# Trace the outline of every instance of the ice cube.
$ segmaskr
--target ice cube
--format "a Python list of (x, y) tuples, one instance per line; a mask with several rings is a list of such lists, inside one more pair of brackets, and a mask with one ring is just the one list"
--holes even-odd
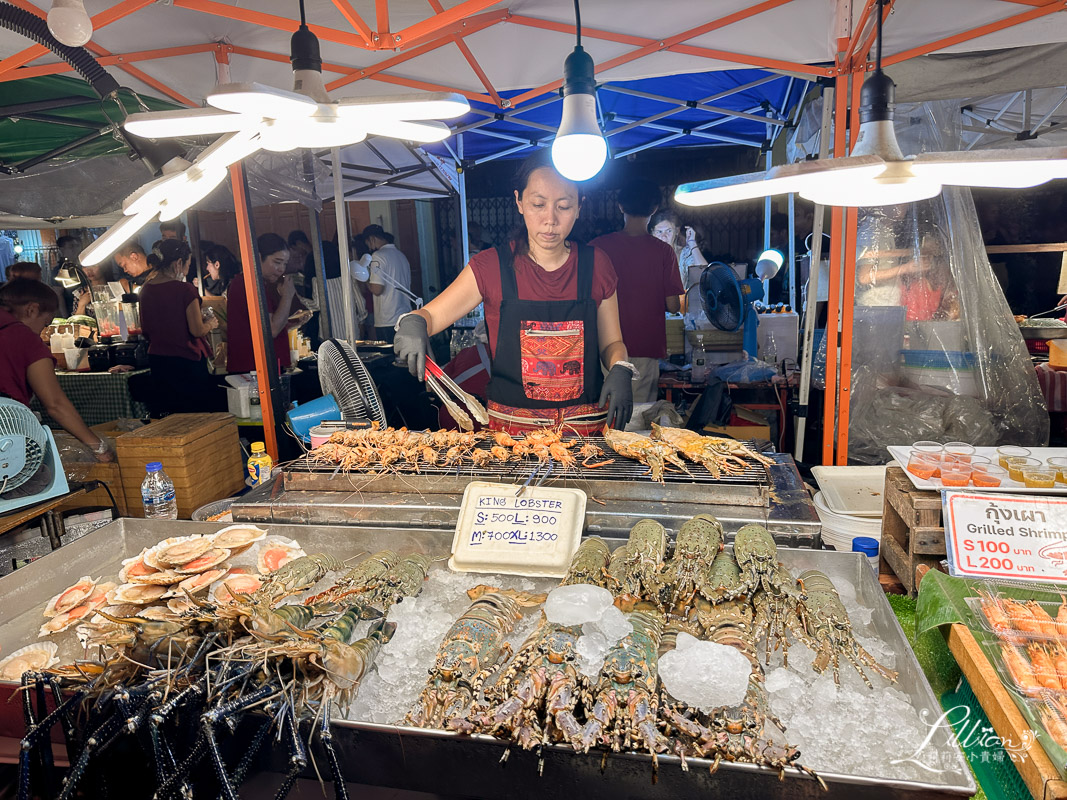
[(594, 631), (590, 634), (584, 634), (578, 638), (575, 647), (578, 668), (581, 673), (592, 678), (597, 677), (603, 665), (605, 659), (612, 645), (600, 632)]
[(561, 625), (570, 626), (596, 621), (613, 602), (613, 596), (608, 590), (598, 587), (581, 584), (557, 587), (550, 592), (544, 606), (545, 615), (550, 622)]
[(616, 644), (633, 631), (633, 625), (622, 611), (613, 605), (608, 607), (593, 625), (600, 631), (611, 644)]
[(691, 706), (707, 711), (724, 706), (736, 706), (744, 700), (752, 667), (747, 658), (738, 650), (730, 646), (701, 641), (685, 633), (678, 633), (677, 648), (665, 654), (659, 659), (659, 675), (669, 693), (677, 699)]

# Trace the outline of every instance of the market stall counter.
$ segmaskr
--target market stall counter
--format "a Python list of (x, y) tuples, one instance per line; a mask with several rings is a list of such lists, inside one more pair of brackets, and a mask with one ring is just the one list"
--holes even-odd
[[(90, 721), (69, 731), (84, 792), (108, 770), (129, 770), (139, 746), (122, 730), (144, 722), (166, 746), (140, 755), (141, 765), (164, 759), (155, 784), (163, 794), (184, 784), (214, 797), (224, 776), (237, 785), (250, 767), (313, 776), (312, 757), (325, 778), (470, 797), (594, 797), (926, 798), (971, 797), (976, 788), (951, 731), (927, 725), (941, 715), (938, 704), (865, 559), (855, 554), (782, 548), (776, 555), (794, 576), (817, 569), (847, 610), (863, 664), (848, 664), (849, 643), (816, 673), (821, 658), (795, 641), (786, 667), (775, 645), (764, 668), (762, 644), (739, 642), (724, 649), (742, 653), (742, 706), (752, 712), (734, 737), (729, 708), (699, 713), (657, 688), (647, 695), (641, 675), (659, 675), (667, 687), (669, 646), (656, 652), (665, 621), (661, 612), (640, 603), (624, 615), (611, 603), (574, 632), (577, 655), (562, 660), (558, 675), (589, 687), (589, 701), (573, 701), (554, 712), (536, 700), (514, 726), (492, 726), (490, 716), (510, 720), (506, 696), (531, 666), (542, 635), (566, 635), (559, 613), (586, 613), (591, 606), (551, 598), (595, 591), (612, 553), (626, 555), (667, 534), (655, 522), (643, 522), (627, 540), (585, 537), (563, 580), (451, 571), (444, 562), (451, 549), (440, 531), (416, 528), (272, 525), (252, 526), (153, 520), (120, 520), (0, 580), (8, 611), (0, 625), (0, 645), (7, 654), (38, 640), (38, 629), (60, 631), (42, 638), (57, 648), (42, 664), (76, 688), (97, 672), (86, 660), (77, 671), (61, 667), (84, 654), (73, 628), (80, 628), (92, 644), (129, 642), (143, 661), (178, 656), (171, 669), (146, 674), (129, 660), (115, 659), (108, 666), (127, 694), (104, 691)], [(141, 581), (109, 589), (101, 603), (134, 602), (155, 612), (115, 609), (84, 628), (72, 603), (91, 603), (121, 571), (125, 580)], [(760, 580), (746, 551), (769, 546), (760, 532), (749, 529), (738, 550), (718, 557), (743, 569), (739, 581)], [(23, 705), (0, 701), (0, 735), (16, 739), (24, 735)], [(173, 568), (195, 579), (168, 601), (147, 579)], [(626, 629), (609, 635), (617, 642), (596, 656), (581, 640), (608, 629), (609, 611), (626, 621)], [(525, 745), (522, 721), (556, 713), (561, 727)], [(87, 726), (118, 741), (112, 752), (77, 749)], [(347, 593), (358, 598), (316, 632), (309, 621)], [(721, 538), (710, 518), (702, 518), (678, 535), (705, 533), (714, 553)], [(714, 725), (718, 713), (725, 726), (709, 740), (687, 739), (689, 724)], [(636, 694), (598, 723), (599, 708), (628, 685)], [(209, 620), (216, 634), (190, 641), (179, 638)], [(636, 649), (646, 653), (643, 671), (620, 670)], [(583, 754), (564, 742), (589, 734), (591, 751)], [(33, 765), (46, 731), (23, 749)], [(239, 604), (242, 591), (264, 603), (257, 612)], [(355, 663), (329, 661), (345, 649), (361, 654)], [(718, 604), (722, 611), (748, 609), (748, 599)], [(663, 563), (666, 577), (686, 559), (676, 554)], [(683, 632), (677, 632), (677, 653), (691, 653)], [(716, 771), (697, 752), (722, 756)], [(192, 564), (225, 574), (201, 578)], [(243, 622), (228, 638), (225, 617)], [(19, 691), (5, 674), (4, 695)], [(210, 685), (194, 677), (210, 668)], [(571, 729), (566, 713), (586, 726)], [(688, 753), (684, 771), (675, 751)], [(278, 659), (279, 670), (258, 671)], [(328, 729), (333, 750), (322, 746)]]
[[(63, 391), (70, 400), (87, 425), (92, 426), (123, 418), (141, 419), (149, 414), (148, 406), (132, 397), (130, 384), (151, 373), (147, 368), (123, 372), (57, 372), (56, 376)], [(55, 428), (61, 428), (46, 412), (38, 399), (31, 400), (31, 409), (39, 413), (45, 426)]]

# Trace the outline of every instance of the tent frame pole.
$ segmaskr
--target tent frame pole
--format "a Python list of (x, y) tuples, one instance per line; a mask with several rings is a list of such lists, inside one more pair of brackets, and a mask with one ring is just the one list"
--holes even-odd
[(349, 252), (348, 245), (349, 239), (346, 214), (346, 203), (343, 182), (340, 149), (334, 147), (331, 151), (331, 160), (334, 195), (337, 238), (343, 291), (345, 320), (343, 326), (336, 325), (332, 328), (335, 338), (344, 330), (344, 338), (351, 344), (357, 338), (354, 334), (354, 313), (352, 275), (348, 256)]
[(279, 458), (279, 441), (276, 411), (281, 405), (281, 389), (278, 371), (278, 361), (274, 347), (259, 254), (255, 244), (256, 234), (251, 209), (251, 199), (242, 162), (236, 162), (229, 167), (242, 263), (246, 266), (243, 271), (257, 380), (262, 412), (265, 449), (276, 463)]

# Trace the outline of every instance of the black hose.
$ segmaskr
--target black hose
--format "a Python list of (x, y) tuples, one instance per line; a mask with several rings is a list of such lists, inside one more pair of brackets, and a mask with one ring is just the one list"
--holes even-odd
[(106, 98), (119, 90), (119, 84), (97, 61), (89, 51), (82, 47), (70, 47), (59, 42), (50, 32), (44, 19), (23, 9), (5, 2), (0, 2), (0, 26), (20, 34), (46, 47), (66, 62), (87, 82), (101, 99)]

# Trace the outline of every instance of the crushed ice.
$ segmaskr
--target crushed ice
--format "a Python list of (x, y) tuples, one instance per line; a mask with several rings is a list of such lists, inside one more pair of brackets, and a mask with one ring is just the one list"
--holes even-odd
[(675, 698), (691, 706), (709, 712), (716, 708), (737, 706), (744, 700), (753, 664), (735, 647), (700, 640), (686, 632), (678, 632), (676, 649), (662, 655), (659, 660), (659, 676), (668, 692)]

